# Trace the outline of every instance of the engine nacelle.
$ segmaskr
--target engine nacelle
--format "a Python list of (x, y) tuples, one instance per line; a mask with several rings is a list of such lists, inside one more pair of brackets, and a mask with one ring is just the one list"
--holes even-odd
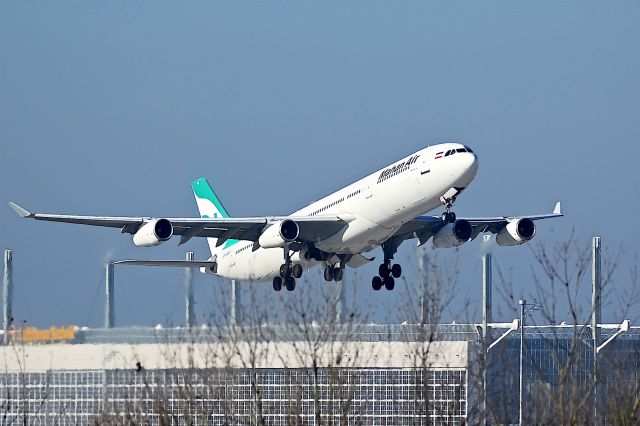
[(496, 239), (497, 244), (501, 246), (510, 246), (523, 244), (534, 237), (536, 230), (533, 220), (526, 218), (516, 219), (511, 221), (497, 234)]
[(135, 246), (144, 247), (156, 246), (170, 239), (173, 234), (173, 228), (170, 221), (166, 219), (154, 219), (143, 224), (133, 236), (133, 242)]
[(297, 223), (288, 219), (274, 223), (265, 230), (260, 236), (258, 242), (262, 248), (274, 248), (281, 247), (295, 240), (299, 234), (299, 227)]
[(453, 223), (448, 223), (436, 233), (433, 239), (433, 245), (437, 248), (450, 248), (458, 246), (470, 240), (473, 230), (469, 222), (461, 218)]

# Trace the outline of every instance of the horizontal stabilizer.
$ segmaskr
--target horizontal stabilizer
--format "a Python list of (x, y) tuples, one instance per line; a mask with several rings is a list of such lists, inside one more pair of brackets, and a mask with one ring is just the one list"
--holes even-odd
[(114, 264), (121, 265), (157, 266), (171, 267), (194, 268), (210, 268), (216, 266), (216, 262), (212, 261), (207, 261), (173, 260), (120, 260), (111, 262)]

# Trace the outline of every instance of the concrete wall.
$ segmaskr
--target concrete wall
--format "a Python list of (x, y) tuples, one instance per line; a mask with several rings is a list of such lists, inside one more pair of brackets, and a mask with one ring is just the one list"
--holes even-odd
[[(81, 344), (11, 345), (0, 348), (0, 367), (5, 372), (41, 372), (49, 370), (110, 369), (135, 368), (138, 362), (146, 369), (224, 367), (241, 368), (253, 365), (257, 368), (297, 368), (311, 366), (314, 352), (304, 341), (287, 342), (255, 343), (243, 341), (234, 345), (229, 343), (161, 344)], [(464, 341), (437, 341), (432, 343), (412, 342), (336, 342), (319, 345), (315, 351), (321, 367), (334, 366), (364, 368), (407, 368), (423, 366), (421, 354), (426, 354), (424, 367), (435, 368), (466, 369), (468, 364), (468, 343)]]

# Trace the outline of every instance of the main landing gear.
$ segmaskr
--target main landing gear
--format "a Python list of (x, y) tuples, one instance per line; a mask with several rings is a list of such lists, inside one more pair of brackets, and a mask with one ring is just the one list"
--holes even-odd
[(324, 273), (324, 278), (326, 282), (335, 281), (337, 282), (342, 281), (344, 273), (344, 268), (341, 261), (341, 266), (337, 267), (333, 265), (329, 265), (325, 268)]
[(293, 291), (296, 286), (296, 279), (301, 277), (303, 270), (301, 264), (292, 264), (288, 245), (284, 249), (284, 253), (285, 263), (280, 266), (280, 276), (275, 277), (273, 280), (273, 289), (276, 291), (281, 291), (283, 284), (288, 291)]
[(395, 279), (400, 277), (402, 273), (402, 269), (400, 264), (392, 264), (391, 261), (399, 246), (405, 238), (401, 237), (392, 237), (381, 244), (384, 255), (384, 261), (378, 268), (379, 275), (372, 278), (372, 288), (376, 291), (380, 290), (383, 286), (390, 291), (394, 289), (395, 285)]
[(391, 265), (390, 260), (387, 260), (379, 266), (379, 276), (375, 276), (372, 280), (372, 288), (377, 291), (381, 289), (383, 285), (389, 291), (394, 290), (395, 284), (395, 278), (399, 278), (402, 273), (402, 269), (400, 264), (395, 264)]
[(327, 264), (324, 271), (324, 279), (328, 282), (333, 281), (338, 282), (342, 281), (344, 274), (344, 270), (347, 264), (351, 259), (353, 255), (343, 254), (336, 255), (339, 259), (339, 266), (335, 266), (335, 264)]

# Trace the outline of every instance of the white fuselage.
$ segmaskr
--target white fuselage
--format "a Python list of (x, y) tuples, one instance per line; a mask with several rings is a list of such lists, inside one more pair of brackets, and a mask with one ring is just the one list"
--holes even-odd
[[(471, 183), (477, 171), (479, 161), (474, 153), (458, 152), (454, 155), (436, 159), (436, 154), (465, 147), (456, 143), (447, 143), (428, 147), (397, 161), (386, 167), (291, 214), (291, 216), (343, 216), (350, 219), (340, 232), (316, 244), (317, 248), (325, 252), (341, 254), (353, 254), (371, 251), (388, 239), (405, 223), (442, 205), (441, 197), (452, 188), (465, 188)], [(212, 254), (218, 262), (217, 275), (233, 279), (255, 281), (268, 281), (279, 275), (280, 266), (283, 262), (283, 248), (277, 248), (252, 250), (253, 242), (240, 241), (225, 248), (221, 247)], [(301, 259), (298, 252), (292, 256), (293, 263), (300, 263), (305, 270), (321, 262)]]

